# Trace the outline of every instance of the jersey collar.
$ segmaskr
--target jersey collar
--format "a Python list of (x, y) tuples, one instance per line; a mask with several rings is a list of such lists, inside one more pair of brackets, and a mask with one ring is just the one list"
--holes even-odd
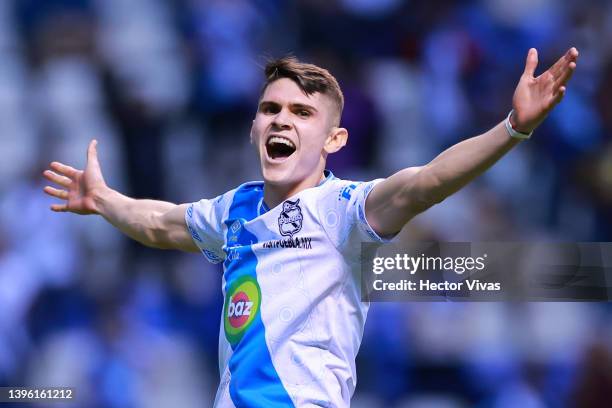
[[(263, 194), (262, 197), (259, 202), (258, 204), (257, 211), (258, 215), (260, 216), (266, 213), (270, 210), (266, 203), (265, 203), (263, 199)], [(334, 179), (335, 177), (331, 171), (327, 169), (324, 170), (324, 174), (325, 178), (315, 187), (319, 187), (321, 186), (330, 180)]]

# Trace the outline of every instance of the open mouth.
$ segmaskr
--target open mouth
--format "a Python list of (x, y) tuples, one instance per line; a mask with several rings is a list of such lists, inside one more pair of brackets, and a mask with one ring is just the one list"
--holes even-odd
[(268, 138), (266, 144), (266, 148), (268, 156), (273, 159), (284, 159), (292, 155), (296, 150), (296, 146), (292, 141), (287, 138), (280, 136), (272, 136)]

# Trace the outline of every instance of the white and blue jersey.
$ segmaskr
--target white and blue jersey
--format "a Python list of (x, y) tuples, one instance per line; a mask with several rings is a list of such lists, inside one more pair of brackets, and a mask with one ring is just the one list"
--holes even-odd
[(356, 384), (355, 360), (362, 338), (368, 307), (360, 298), (360, 242), (382, 241), (367, 223), (364, 209), (366, 198), (376, 181), (364, 183), (341, 180), (326, 171), (326, 179), (318, 186), (304, 190), (272, 209), (268, 209), (263, 200), (263, 182), (249, 182), (212, 200), (202, 200), (189, 205), (185, 218), (194, 241), (210, 262), (224, 262), (223, 285), (224, 305), (219, 338), (219, 367), (221, 379), (214, 407), (348, 407)]

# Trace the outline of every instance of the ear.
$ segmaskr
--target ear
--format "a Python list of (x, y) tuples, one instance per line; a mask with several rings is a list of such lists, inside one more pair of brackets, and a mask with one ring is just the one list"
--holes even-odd
[(334, 153), (338, 151), (346, 145), (348, 137), (348, 131), (344, 128), (333, 127), (325, 142), (324, 149), (327, 154)]

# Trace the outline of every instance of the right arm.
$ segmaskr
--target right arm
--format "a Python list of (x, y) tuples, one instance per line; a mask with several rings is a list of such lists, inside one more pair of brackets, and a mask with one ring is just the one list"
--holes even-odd
[(191, 252), (199, 252), (198, 248), (193, 241), (185, 222), (185, 214), (188, 204), (178, 205), (161, 201), (132, 199), (108, 187), (104, 181), (98, 160), (96, 147), (97, 143), (94, 139), (89, 145), (87, 155), (87, 164), (85, 170), (78, 170), (66, 165), (56, 162), (51, 163), (50, 168), (42, 174), (49, 180), (63, 188), (61, 190), (47, 185), (44, 190), (47, 194), (65, 201), (64, 203), (51, 205), (51, 210), (58, 212), (73, 212), (79, 214), (98, 214), (131, 238), (147, 246), (163, 249), (175, 249)]
[(106, 220), (131, 238), (147, 246), (162, 249), (176, 249), (191, 252), (200, 252), (194, 243), (185, 223), (185, 212), (190, 204), (182, 204), (178, 205), (168, 202), (153, 200), (139, 200), (127, 197), (109, 188), (107, 191), (97, 196), (95, 200), (99, 209), (99, 214), (103, 216)]

